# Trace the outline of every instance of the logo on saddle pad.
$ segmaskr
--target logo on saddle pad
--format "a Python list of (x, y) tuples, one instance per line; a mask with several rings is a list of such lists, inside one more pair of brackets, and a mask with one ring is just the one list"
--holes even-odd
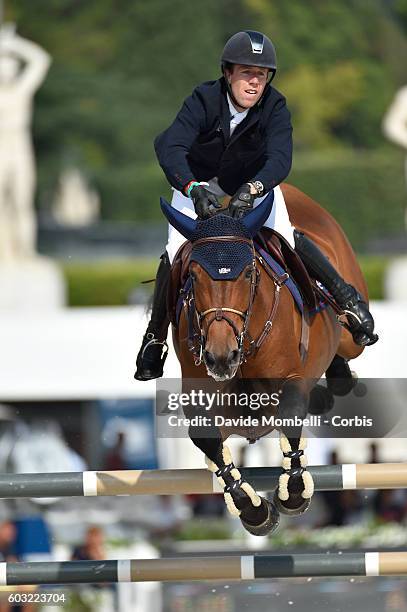
[(223, 267), (218, 269), (219, 274), (227, 274), (231, 272), (231, 268), (230, 268)]

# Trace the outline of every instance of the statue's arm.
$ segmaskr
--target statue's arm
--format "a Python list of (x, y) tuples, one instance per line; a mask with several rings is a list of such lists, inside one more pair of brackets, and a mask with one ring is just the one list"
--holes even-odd
[(386, 136), (395, 143), (407, 150), (407, 86), (401, 89), (396, 95), (389, 109), (384, 117), (382, 127)]
[(51, 56), (37, 44), (15, 34), (11, 36), (4, 37), (1, 41), (0, 48), (1, 52), (15, 55), (20, 60), (24, 62), (24, 67), (17, 79), (17, 86), (22, 87), (27, 90), (34, 91), (40, 86), (44, 79), (51, 63)]

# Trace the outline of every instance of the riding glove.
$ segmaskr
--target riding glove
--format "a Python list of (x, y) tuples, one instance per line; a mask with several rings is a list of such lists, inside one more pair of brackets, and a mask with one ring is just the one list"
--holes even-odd
[(194, 204), (195, 211), (199, 219), (206, 219), (213, 215), (216, 210), (217, 209), (221, 208), (221, 204), (218, 201), (215, 195), (209, 192), (204, 186), (197, 184), (192, 188), (190, 192), (190, 196)]
[(241, 218), (244, 214), (246, 212), (253, 208), (254, 198), (255, 200), (256, 194), (251, 194), (251, 187), (247, 182), (241, 186), (233, 196), (229, 204), (229, 211), (232, 217), (237, 218)]

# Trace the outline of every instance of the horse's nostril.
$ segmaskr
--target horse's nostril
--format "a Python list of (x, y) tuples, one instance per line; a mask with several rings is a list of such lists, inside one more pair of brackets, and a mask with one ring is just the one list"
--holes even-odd
[(215, 359), (214, 355), (210, 352), (206, 350), (204, 350), (204, 357), (205, 361), (209, 368), (215, 365)]
[(236, 364), (239, 360), (240, 355), (240, 351), (237, 349), (235, 349), (229, 352), (228, 361), (229, 365), (231, 363)]

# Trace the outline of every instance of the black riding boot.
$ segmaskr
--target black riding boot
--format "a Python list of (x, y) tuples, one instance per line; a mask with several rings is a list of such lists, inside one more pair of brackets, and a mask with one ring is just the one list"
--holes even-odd
[(302, 233), (295, 230), (294, 235), (296, 249), (310, 274), (323, 284), (332, 295), (347, 316), (349, 328), (355, 343), (362, 346), (372, 345), (378, 340), (378, 336), (374, 332), (374, 321), (367, 304), (357, 290), (351, 285), (345, 282), (314, 242)]
[(138, 380), (150, 380), (162, 376), (164, 363), (168, 352), (168, 346), (166, 342), (167, 333), (169, 322), (167, 311), (167, 294), (169, 282), (171, 266), (166, 251), (161, 257), (156, 277), (151, 316), (136, 362), (137, 368), (134, 378)]

